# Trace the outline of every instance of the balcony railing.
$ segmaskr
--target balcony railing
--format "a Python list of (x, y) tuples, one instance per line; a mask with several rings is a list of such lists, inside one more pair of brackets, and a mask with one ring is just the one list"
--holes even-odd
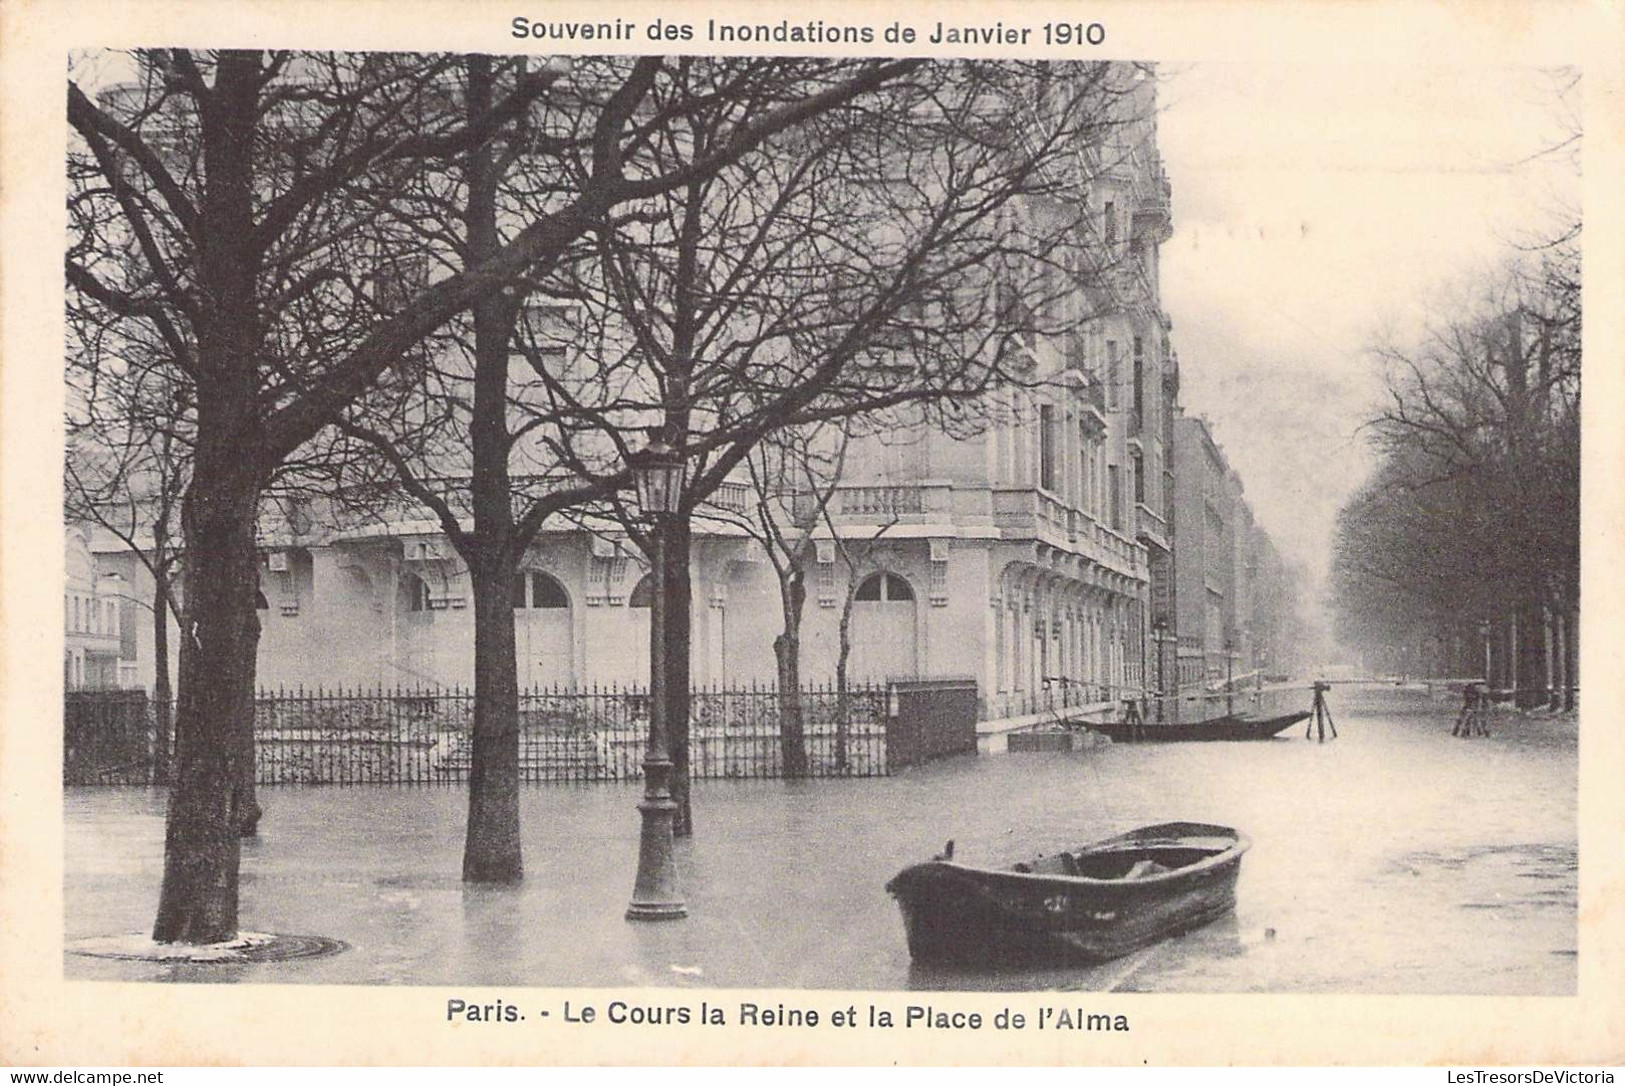
[(1068, 508), (1057, 498), (1047, 493), (1039, 492), (1037, 506), (1038, 516), (1050, 525), (1057, 532), (1070, 537), (1073, 533)]
[(1166, 540), (1168, 535), (1167, 524), (1164, 518), (1148, 505), (1142, 502), (1138, 506), (1141, 528), (1154, 534), (1162, 539)]
[(896, 516), (923, 513), (922, 487), (917, 486), (852, 486), (839, 489), (832, 504), (838, 514), (851, 516)]
[(68, 643), (87, 651), (102, 652), (116, 652), (120, 650), (122, 642), (120, 633), (116, 631), (90, 630), (68, 630), (65, 634)]
[(1141, 544), (1108, 528), (1083, 511), (1069, 506), (1058, 498), (1043, 491), (1022, 487), (995, 489), (994, 504), (996, 523), (1014, 538), (1037, 538), (1079, 554), (1091, 561), (1125, 575), (1134, 576), (1146, 567)]
[(753, 489), (750, 483), (740, 481), (729, 480), (723, 482), (706, 500), (705, 504), (722, 511), (739, 515), (745, 515), (753, 507)]

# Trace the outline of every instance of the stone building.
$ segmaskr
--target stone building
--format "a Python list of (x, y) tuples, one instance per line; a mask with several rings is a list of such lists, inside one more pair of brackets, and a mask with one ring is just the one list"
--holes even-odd
[[(1154, 80), (1137, 84), (1131, 117), (1088, 152), (1063, 208), (1030, 201), (1020, 213), (1069, 221), (1083, 207), (1085, 226), (1065, 249), (1082, 286), (1057, 300), (1064, 334), (1028, 337), (1021, 345), (1033, 382), (992, 395), (977, 433), (951, 435), (904, 411), (882, 433), (859, 438), (828, 508), (835, 533), (816, 532), (802, 632), (802, 675), (809, 684), (833, 680), (843, 605), (852, 594), (850, 677), (859, 683), (902, 677), (975, 678), (988, 719), (1021, 718), (1057, 705), (1135, 698), (1154, 682), (1152, 629), (1177, 631), (1179, 674), (1207, 675), (1227, 636), (1238, 630), (1236, 578), (1243, 550), (1232, 535), (1228, 469), (1199, 421), (1178, 417), (1179, 366), (1160, 296), (1159, 251), (1171, 232), (1171, 188), (1158, 155)], [(267, 514), (261, 538), (259, 680), (263, 687), (446, 687), (473, 682), (473, 608), (467, 572), (434, 521), (403, 504), (392, 514), (354, 522), (312, 506)], [(650, 585), (643, 557), (617, 528), (560, 520), (543, 525), (514, 588), (520, 688), (646, 683)], [(698, 687), (773, 683), (773, 639), (780, 631), (779, 583), (762, 550), (736, 522), (752, 501), (743, 482), (726, 483), (695, 527), (692, 555), (692, 680)], [(133, 557), (111, 542), (96, 541), (97, 561), (150, 601), (150, 583)], [(132, 630), (144, 684), (151, 681), (151, 623)]]
[(1269, 535), (1256, 522), (1239, 475), (1230, 466), (1204, 418), (1180, 415), (1175, 421), (1175, 622), (1171, 631), (1177, 637), (1177, 673), (1180, 686), (1211, 685), (1233, 675), (1289, 672), (1299, 665), (1297, 641), (1301, 634), (1299, 573), (1284, 562)]
[(136, 630), (137, 611), (128, 595), (129, 578), (101, 568), (89, 547), (85, 531), (70, 525), (65, 534), (64, 641), (63, 661), (65, 690), (97, 690), (116, 689), (140, 684)]

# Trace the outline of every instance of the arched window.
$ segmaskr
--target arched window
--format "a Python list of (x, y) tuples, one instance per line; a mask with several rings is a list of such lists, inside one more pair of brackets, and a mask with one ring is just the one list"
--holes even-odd
[(653, 580), (651, 575), (645, 575), (634, 588), (628, 599), (628, 608), (651, 608), (653, 598)]
[(872, 574), (860, 584), (855, 597), (856, 601), (909, 601), (915, 598), (911, 587), (904, 578), (894, 573), (885, 572)]
[(537, 571), (522, 571), (516, 577), (513, 595), (513, 606), (517, 609), (531, 608), (544, 609), (568, 609), (570, 605), (568, 596), (561, 584), (551, 575)]

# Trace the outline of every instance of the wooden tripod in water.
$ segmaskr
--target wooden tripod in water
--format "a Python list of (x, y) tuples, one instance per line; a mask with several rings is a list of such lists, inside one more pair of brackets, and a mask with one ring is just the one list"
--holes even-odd
[(1313, 700), (1310, 721), (1305, 733), (1305, 738), (1309, 738), (1312, 732), (1317, 733), (1319, 742), (1325, 742), (1327, 728), (1331, 730), (1331, 738), (1337, 738), (1337, 732), (1324, 695), (1330, 688), (1330, 683), (1316, 680), (1313, 684)]
[(1488, 691), (1480, 688), (1477, 683), (1470, 683), (1464, 690), (1464, 701), (1451, 734), (1458, 737), (1489, 736), (1488, 709), (1490, 698)]

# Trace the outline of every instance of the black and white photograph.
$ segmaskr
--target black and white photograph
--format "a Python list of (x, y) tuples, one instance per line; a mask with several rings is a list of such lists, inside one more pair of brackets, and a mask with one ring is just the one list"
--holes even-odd
[[(1618, 966), (1618, 62), (1590, 64), (1580, 32), (1606, 9), (1520, 6), (1528, 47), (1463, 18), (1449, 48), (1193, 51), (1130, 5), (626, 9), (400, 6), (411, 26), (79, 27), (29, 62), (47, 75), (53, 125), (27, 144), (46, 194), (26, 208), (47, 227), (5, 269), (42, 304), (31, 310), (26, 432), (12, 388), (5, 435), (7, 904), (24, 901), (45, 945), (6, 940), (55, 1001), (393, 1009), (394, 1031), (353, 1050), (410, 1053), (412, 1037), (554, 1062), (563, 1045), (591, 1062), (661, 1062), (642, 1045), (724, 1045), (721, 1062), (839, 1062), (823, 1045), (983, 1045), (988, 1060), (1138, 1062), (1214, 1015), (1253, 1018), (1250, 1062), (1272, 1062), (1267, 1018), (1233, 997), (1385, 997), (1358, 1003), (1353, 1037), (1312, 999), (1283, 1012), (1317, 1031), (1279, 1042), (1287, 1062), (1496, 1060), (1462, 997), (1488, 997), (1481, 1024), (1533, 1023), (1513, 1062), (1606, 1063), (1622, 1058)], [(228, 1063), (301, 1060), (242, 1038), (101, 1036), (117, 1051), (219, 1051)], [(1409, 6), (1345, 15), (1402, 37)]]

